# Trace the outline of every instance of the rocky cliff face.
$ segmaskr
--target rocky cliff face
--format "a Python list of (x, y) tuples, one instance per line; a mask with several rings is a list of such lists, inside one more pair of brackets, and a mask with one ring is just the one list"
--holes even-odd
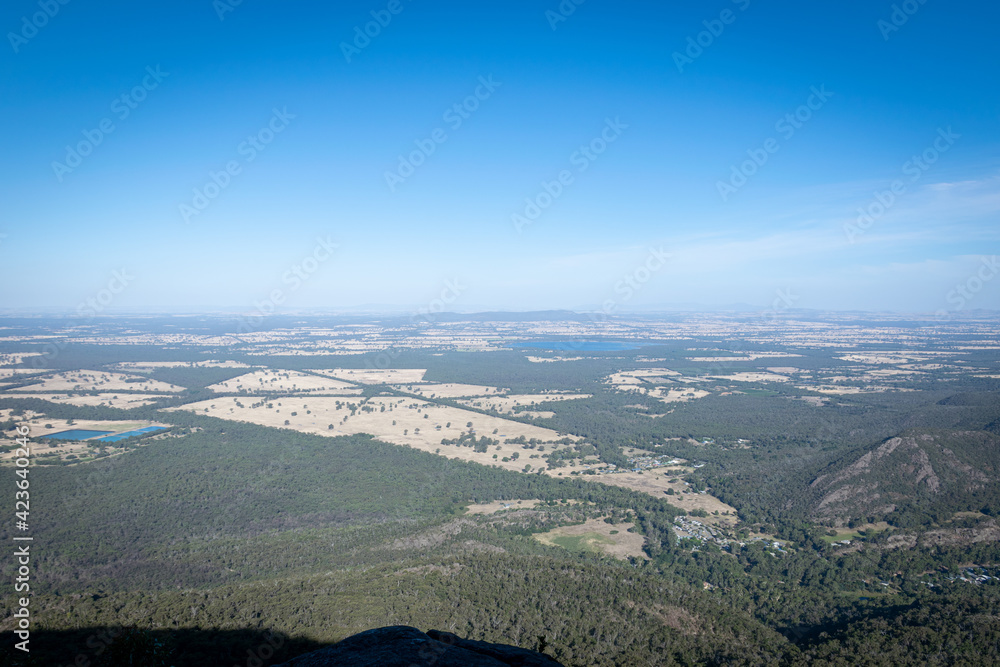
[(998, 481), (1000, 439), (991, 433), (970, 431), (941, 431), (930, 433), (909, 433), (886, 440), (861, 455), (838, 462), (816, 477), (810, 485), (813, 496), (812, 516), (823, 520), (871, 517), (884, 518), (901, 505), (930, 510), (940, 505), (958, 508), (964, 503), (988, 502), (992, 497), (988, 489)]
[(391, 626), (366, 631), (352, 636), (325, 648), (298, 657), (278, 667), (525, 667), (563, 667), (560, 663), (540, 653), (512, 646), (462, 639), (451, 633), (431, 630), (426, 633), (408, 626)]

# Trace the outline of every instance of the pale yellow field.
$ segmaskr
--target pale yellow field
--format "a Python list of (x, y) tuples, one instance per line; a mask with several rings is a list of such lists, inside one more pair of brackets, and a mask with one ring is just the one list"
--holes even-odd
[[(461, 404), (486, 410), (494, 410), (501, 413), (508, 413), (513, 412), (515, 407), (526, 406), (539, 406), (543, 403), (590, 398), (591, 394), (521, 394), (514, 395), (458, 400)], [(547, 413), (551, 417), (555, 413)]]
[(8, 366), (17, 365), (23, 363), (25, 359), (41, 356), (41, 353), (6, 353), (4, 354), (0, 354), (0, 366)]
[(43, 413), (36, 413), (30, 410), (25, 410), (23, 415), (17, 417), (13, 417), (14, 408), (9, 408), (7, 409), (0, 409), (0, 421), (6, 421), (7, 419), (14, 418), (19, 424), (27, 422), (36, 417), (40, 417)]
[(334, 379), (288, 370), (260, 370), (209, 386), (208, 389), (218, 392), (234, 393), (239, 392), (257, 393), (266, 392), (348, 394), (361, 394), (361, 389), (351, 384)]
[[(30, 446), (32, 457), (54, 453), (64, 460), (70, 453), (80, 457), (96, 447), (105, 447), (111, 443), (97, 443), (92, 440), (53, 444), (41, 439), (41, 436), (56, 434), (62, 431), (77, 429), (114, 432), (119, 433), (149, 426), (169, 426), (163, 423), (151, 422), (126, 422), (83, 420), (75, 420), (73, 424), (68, 424), (66, 420), (54, 420), (42, 415), (36, 415), (29, 421), (31, 442)], [(16, 451), (0, 453), (0, 461), (7, 462), (15, 458)], [(12, 445), (14, 441), (0, 441), (0, 444)], [(48, 424), (52, 428), (45, 428)]]
[(843, 355), (836, 358), (857, 363), (874, 364), (896, 364), (918, 362), (929, 360), (928, 352), (922, 352), (918, 354), (899, 352), (874, 352), (872, 353), (856, 353)]
[(919, 374), (924, 374), (913, 370), (887, 369), (874, 369), (865, 371), (864, 376), (869, 377), (882, 378), (896, 376), (910, 377)]
[[(194, 403), (167, 410), (187, 410), (224, 419), (249, 422), (271, 427), (286, 428), (319, 435), (336, 436), (366, 433), (392, 444), (403, 445), (444, 456), (521, 471), (527, 464), (534, 471), (547, 465), (543, 459), (529, 457), (540, 452), (502, 442), (507, 438), (523, 437), (549, 443), (566, 437), (553, 430), (411, 398), (393, 397), (314, 397), (286, 397), (257, 408), (251, 408), (248, 401), (242, 401), (244, 407), (240, 408), (235, 399), (228, 397)], [(477, 438), (484, 436), (501, 442), (484, 453), (476, 452), (470, 447), (442, 444), (442, 439), (455, 439), (468, 432), (470, 422)], [(546, 444), (546, 453), (565, 447)], [(351, 404), (357, 408), (355, 414), (351, 416)]]
[(651, 376), (643, 378), (646, 382), (651, 384), (658, 385), (675, 384), (675, 379), (662, 376)]
[(2, 396), (12, 398), (38, 398), (56, 403), (80, 406), (104, 406), (123, 409), (129, 409), (148, 405), (165, 396), (161, 394), (100, 393), (95, 395), (87, 394), (33, 394), (9, 393)]
[(115, 366), (122, 370), (153, 370), (161, 368), (188, 367), (193, 368), (197, 367), (204, 368), (251, 368), (251, 366), (242, 362), (230, 361), (221, 361), (205, 360), (207, 361), (187, 362), (161, 361), (139, 362), (121, 362)]
[[(625, 457), (639, 457), (648, 456), (653, 457), (662, 455), (657, 452), (637, 447), (622, 447), (622, 452)], [(674, 464), (682, 466), (688, 462), (684, 459), (674, 457), (669, 458), (676, 463)], [(680, 441), (684, 439), (679, 437), (672, 438), (665, 438), (666, 441)], [(686, 469), (687, 473), (694, 469)], [(688, 442), (693, 442), (689, 440)]]
[(616, 374), (609, 376), (605, 381), (615, 387), (616, 389), (629, 391), (634, 390), (639, 386), (643, 384), (643, 381), (636, 377), (622, 373), (616, 373)]
[(950, 364), (934, 363), (919, 363), (917, 364), (904, 364), (899, 366), (900, 368), (909, 370), (922, 371), (927, 371), (947, 369), (959, 369), (966, 370), (962, 366)]
[(454, 398), (503, 394), (506, 390), (501, 388), (477, 385), (453, 383), (422, 383), (420, 384), (403, 384), (393, 385), (393, 388), (403, 392), (417, 394), (429, 398)]
[(604, 381), (620, 391), (635, 391), (641, 386), (647, 383), (660, 384), (669, 382), (668, 378), (679, 378), (680, 373), (666, 368), (650, 368), (618, 372), (607, 377)]
[(800, 400), (816, 407), (820, 407), (829, 403), (829, 399), (824, 397), (812, 396), (802, 396), (795, 399), (796, 400)]
[(28, 376), (38, 374), (43, 371), (32, 369), (22, 369), (0, 368), (0, 379), (11, 379), (19, 381), (24, 379)]
[(295, 349), (300, 346), (286, 344), (280, 346), (256, 348), (245, 353), (249, 356), (278, 356), (311, 357), (344, 356), (384, 350), (386, 345), (358, 345), (344, 349), (331, 347), (303, 349)]
[(660, 388), (649, 391), (647, 395), (657, 398), (665, 403), (680, 402), (685, 402), (710, 395), (708, 391), (686, 387), (678, 389), (670, 389), (668, 390)]
[[(34, 438), (74, 429), (104, 431), (118, 433), (148, 426), (166, 426), (166, 424), (156, 422), (140, 421), (116, 421), (86, 420), (82, 419), (72, 420), (74, 424), (67, 424), (69, 420), (53, 419), (44, 415), (37, 415), (29, 421), (30, 432), (29, 437)], [(51, 425), (51, 428), (46, 428), (46, 425)]]
[(789, 376), (780, 375), (767, 372), (741, 372), (728, 375), (713, 375), (708, 377), (725, 381), (750, 382), (785, 382), (789, 380)]
[[(680, 495), (664, 496), (668, 503), (687, 511), (696, 510), (703, 510), (709, 513), (707, 517), (698, 518), (702, 523), (727, 527), (734, 527), (738, 520), (737, 513), (734, 508), (708, 493), (680, 493)], [(675, 485), (675, 495), (679, 492), (676, 484)], [(718, 516), (714, 515), (716, 511), (720, 512)]]
[(539, 499), (529, 499), (525, 500), (495, 501), (489, 503), (475, 504), (471, 504), (467, 509), (466, 513), (472, 515), (489, 515), (506, 510), (529, 509), (533, 508), (541, 502)]
[[(800, 388), (818, 392), (824, 394), (841, 395), (845, 395), (875, 392), (883, 392), (893, 390), (891, 387), (879, 386), (867, 386), (863, 388), (859, 387), (834, 385), (821, 385), (817, 386), (801, 386)], [(901, 388), (897, 391), (903, 391)]]
[(624, 374), (642, 378), (665, 376), (679, 376), (681, 373), (665, 368), (650, 368), (648, 369), (639, 369), (625, 372)]
[[(524, 472), (542, 472), (555, 478), (570, 474), (577, 464), (549, 471), (540, 451), (504, 443), (505, 439), (521, 437), (540, 440), (548, 453), (566, 446), (550, 444), (567, 436), (553, 430), (407, 397), (286, 397), (256, 408), (236, 398), (224, 397), (166, 409), (192, 411), (214, 417), (329, 436), (350, 435), (364, 433), (393, 444), (402, 445), (448, 457)], [(630, 488), (661, 498), (671, 486), (660, 470), (641, 473), (629, 472), (604, 475), (581, 475), (580, 479)], [(470, 447), (442, 444), (443, 439), (455, 439), (468, 432), (470, 422), (477, 438), (483, 436), (500, 441), (486, 452), (476, 452)], [(692, 497), (686, 504), (692, 509), (703, 508), (712, 511), (732, 511), (730, 507), (706, 494)], [(568, 394), (549, 394), (541, 396), (564, 398)], [(579, 442), (580, 437), (569, 435), (569, 439)]]
[[(649, 470), (639, 473), (630, 471), (603, 475), (579, 475), (580, 479), (622, 487), (645, 493), (686, 510), (702, 509), (709, 513), (709, 517), (700, 520), (720, 525), (734, 526), (737, 519), (735, 509), (708, 493), (684, 493), (689, 487), (683, 482), (670, 483), (670, 479), (681, 477), (692, 469), (672, 468), (668, 472), (661, 468)], [(666, 490), (673, 488), (675, 495), (667, 495)], [(714, 511), (719, 511), (719, 516), (711, 515)], [(546, 473), (553, 476), (554, 470)]]
[(785, 358), (802, 357), (800, 354), (776, 352), (759, 352), (736, 356), (711, 356), (689, 357), (690, 361), (711, 363), (718, 362), (753, 361), (758, 359)]
[(421, 382), (427, 369), (338, 369), (313, 370), (313, 372), (353, 382), (364, 384), (400, 384)]
[(564, 546), (557, 543), (556, 538), (572, 537), (583, 537), (580, 541), (575, 541), (587, 550), (600, 552), (621, 559), (626, 559), (630, 556), (649, 560), (642, 550), (645, 539), (643, 535), (627, 531), (636, 529), (633, 523), (609, 524), (602, 519), (590, 519), (582, 524), (558, 527), (545, 533), (535, 534), (535, 539), (550, 546)]
[(137, 391), (152, 393), (175, 393), (185, 390), (181, 387), (140, 376), (114, 372), (83, 370), (59, 373), (46, 378), (37, 383), (18, 389), (23, 392), (46, 392), (91, 391)]

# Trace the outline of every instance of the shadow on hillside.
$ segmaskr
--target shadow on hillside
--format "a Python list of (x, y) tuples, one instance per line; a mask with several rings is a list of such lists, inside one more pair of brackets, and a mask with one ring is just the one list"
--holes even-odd
[(125, 628), (108, 626), (68, 630), (31, 630), (28, 654), (17, 650), (14, 645), (21, 640), (11, 631), (0, 633), (0, 667), (117, 667), (121, 666), (164, 667), (267, 667), (328, 645), (310, 640), (264, 630), (154, 629)]

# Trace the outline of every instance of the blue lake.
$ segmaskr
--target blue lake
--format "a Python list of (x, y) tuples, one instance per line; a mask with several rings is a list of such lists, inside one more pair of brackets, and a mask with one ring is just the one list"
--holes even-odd
[(142, 435), (161, 430), (165, 430), (165, 427), (153, 426), (130, 431), (119, 433), (96, 439), (99, 442), (116, 442), (131, 437)]
[(590, 352), (621, 351), (639, 349), (641, 344), (610, 341), (537, 341), (533, 342), (513, 344), (513, 348), (525, 348), (561, 351)]
[(79, 429), (74, 429), (47, 435), (41, 437), (45, 439), (83, 440), (97, 436), (106, 435), (113, 432), (107, 431), (102, 431)]

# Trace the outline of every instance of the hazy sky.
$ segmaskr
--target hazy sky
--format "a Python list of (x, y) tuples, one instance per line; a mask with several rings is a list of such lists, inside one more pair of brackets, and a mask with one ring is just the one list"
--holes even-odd
[(11, 0), (0, 10), (3, 149), (0, 155), (0, 308), (77, 307), (98, 297), (101, 310), (218, 305), (236, 309), (392, 305), (416, 309), (440, 300), (450, 309), (604, 308), (616, 311), (678, 303), (771, 305), (780, 292), (793, 307), (949, 311), (1000, 307), (1000, 279), (994, 280), (1000, 206), (999, 10), (996, 3), (930, 0), (812, 3), (751, 0), (677, 3), (586, 0), (440, 2), (409, 0), (322, 3), (210, 0), (151, 3), (69, 0)]

